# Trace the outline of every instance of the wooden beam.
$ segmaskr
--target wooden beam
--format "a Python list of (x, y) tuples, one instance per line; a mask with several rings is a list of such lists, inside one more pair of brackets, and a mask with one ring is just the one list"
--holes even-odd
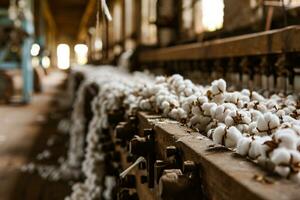
[(79, 41), (83, 41), (85, 38), (87, 34), (88, 30), (87, 31), (88, 27), (89, 20), (94, 13), (95, 13), (96, 9), (96, 0), (89, 0), (88, 4), (87, 5), (83, 15), (81, 19), (80, 25), (79, 26), (78, 39)]
[(56, 33), (56, 24), (53, 16), (51, 11), (49, 7), (48, 0), (40, 0), (42, 11), (44, 14), (45, 18), (48, 23), (49, 27), (50, 30), (48, 31), (53, 31), (51, 32)]
[[(176, 146), (180, 151), (180, 157), (183, 161), (188, 160), (194, 161), (199, 168), (200, 179), (203, 186), (204, 193), (207, 199), (234, 200), (244, 199), (245, 200), (272, 200), (276, 199), (278, 200), (299, 199), (300, 191), (297, 184), (285, 179), (270, 175), (256, 164), (244, 158), (238, 156), (231, 151), (224, 150), (209, 150), (209, 146), (214, 144), (212, 140), (182, 125), (178, 122), (171, 120), (162, 118), (158, 115), (153, 115), (143, 112), (139, 112), (138, 115), (140, 133), (146, 128), (153, 128), (155, 132), (155, 151), (157, 159), (166, 160), (165, 150), (167, 146)], [(265, 184), (254, 179), (254, 175), (260, 175), (269, 179), (270, 184)], [(136, 191), (142, 195), (146, 192)]]
[(183, 45), (152, 50), (148, 50), (142, 51), (139, 55), (140, 62), (164, 61), (181, 60), (190, 60), (213, 59), (230, 57), (249, 56), (272, 54), (276, 54), (286, 52), (300, 52), (300, 26), (291, 26), (282, 29), (274, 30), (228, 38), (198, 43)]

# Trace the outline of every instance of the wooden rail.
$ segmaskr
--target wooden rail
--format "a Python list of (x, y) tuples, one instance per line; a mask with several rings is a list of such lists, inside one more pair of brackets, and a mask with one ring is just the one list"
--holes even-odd
[[(295, 184), (288, 180), (282, 179), (273, 175), (268, 175), (265, 170), (248, 160), (240, 157), (230, 151), (224, 150), (212, 150), (208, 147), (214, 143), (211, 140), (197, 132), (195, 132), (175, 121), (164, 119), (156, 115), (151, 115), (142, 112), (138, 114), (139, 128), (140, 132), (146, 128), (153, 128), (155, 132), (155, 149), (156, 159), (166, 160), (164, 151), (167, 146), (174, 145), (181, 151), (180, 155), (181, 159), (194, 161), (199, 167), (199, 172), (201, 181), (204, 187), (205, 196), (209, 199), (228, 200), (254, 200), (285, 200), (300, 199), (300, 194), (299, 185)], [(150, 192), (145, 192), (147, 185), (138, 182), (137, 191), (139, 195), (140, 199), (154, 199), (154, 195), (155, 189), (146, 189)], [(263, 183), (254, 179), (255, 175), (267, 178), (270, 183)], [(140, 173), (135, 174), (138, 180)]]
[(199, 43), (183, 45), (152, 50), (147, 50), (140, 52), (138, 59), (141, 63), (157, 61), (188, 60), (213, 59), (229, 57), (250, 56), (272, 54), (276, 54), (286, 52), (300, 52), (300, 26), (291, 26), (285, 28), (263, 32), (221, 39)]

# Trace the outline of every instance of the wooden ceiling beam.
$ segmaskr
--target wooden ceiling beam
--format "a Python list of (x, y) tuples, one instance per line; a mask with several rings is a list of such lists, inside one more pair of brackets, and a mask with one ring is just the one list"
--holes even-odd
[(49, 27), (50, 30), (48, 31), (53, 31), (51, 32), (56, 33), (56, 24), (53, 16), (51, 11), (49, 7), (48, 0), (40, 0), (42, 11), (42, 13), (44, 13), (45, 18), (48, 23)]
[(89, 0), (88, 4), (87, 5), (83, 15), (81, 19), (81, 21), (79, 27), (78, 37), (77, 37), (79, 41), (83, 41), (86, 37), (88, 30), (89, 19), (90, 19), (92, 15), (96, 12), (96, 0)]

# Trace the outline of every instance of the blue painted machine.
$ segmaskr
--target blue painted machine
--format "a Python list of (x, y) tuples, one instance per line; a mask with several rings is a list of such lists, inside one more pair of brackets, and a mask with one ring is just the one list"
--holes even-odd
[(14, 10), (14, 14), (20, 14), (17, 16), (11, 17), (9, 11), (6, 9), (0, 9), (0, 27), (3, 34), (7, 34), (8, 39), (7, 37), (6, 41), (1, 40), (0, 53), (0, 70), (21, 70), (22, 74), (23, 83), (22, 90), (22, 102), (26, 103), (30, 102), (32, 91), (33, 93), (33, 69), (31, 60), (31, 56), (30, 52), (33, 41), (34, 30), (30, 8), (30, 0), (26, 0), (27, 8), (22, 8), (24, 9), (23, 13), (20, 13), (20, 9), (19, 11)]

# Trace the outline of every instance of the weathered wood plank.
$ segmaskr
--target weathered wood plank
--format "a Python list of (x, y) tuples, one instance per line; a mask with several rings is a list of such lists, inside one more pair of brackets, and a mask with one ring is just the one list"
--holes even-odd
[(251, 34), (249, 34), (240, 36), (214, 40), (201, 43), (190, 44), (152, 50), (148, 50), (142, 51), (139, 55), (139, 61), (143, 63), (144, 62), (163, 61), (182, 60), (207, 59), (211, 59), (228, 57), (249, 56), (271, 54), (276, 54), (284, 52), (300, 52), (300, 26), (291, 26), (286, 28)]
[[(154, 126), (155, 132), (156, 148), (157, 158), (165, 159), (164, 150), (168, 145), (175, 145), (180, 149), (181, 155), (183, 160), (192, 160), (200, 166), (203, 184), (204, 186), (206, 195), (211, 199), (222, 199), (226, 200), (239, 199), (251, 200), (255, 199), (268, 200), (275, 200), (273, 199), (283, 200), (300, 199), (300, 194), (299, 185), (295, 184), (288, 180), (282, 179), (278, 177), (268, 175), (266, 171), (261, 168), (257, 165), (246, 159), (238, 156), (233, 152), (224, 150), (222, 151), (214, 151), (208, 150), (209, 145), (214, 144), (211, 140), (193, 131), (177, 122), (169, 120), (153, 120), (152, 118), (151, 122)], [(271, 180), (275, 182), (271, 184), (264, 184), (254, 180), (254, 175), (261, 175), (266, 176)], [(139, 118), (146, 122), (148, 118), (147, 113), (139, 113)]]

